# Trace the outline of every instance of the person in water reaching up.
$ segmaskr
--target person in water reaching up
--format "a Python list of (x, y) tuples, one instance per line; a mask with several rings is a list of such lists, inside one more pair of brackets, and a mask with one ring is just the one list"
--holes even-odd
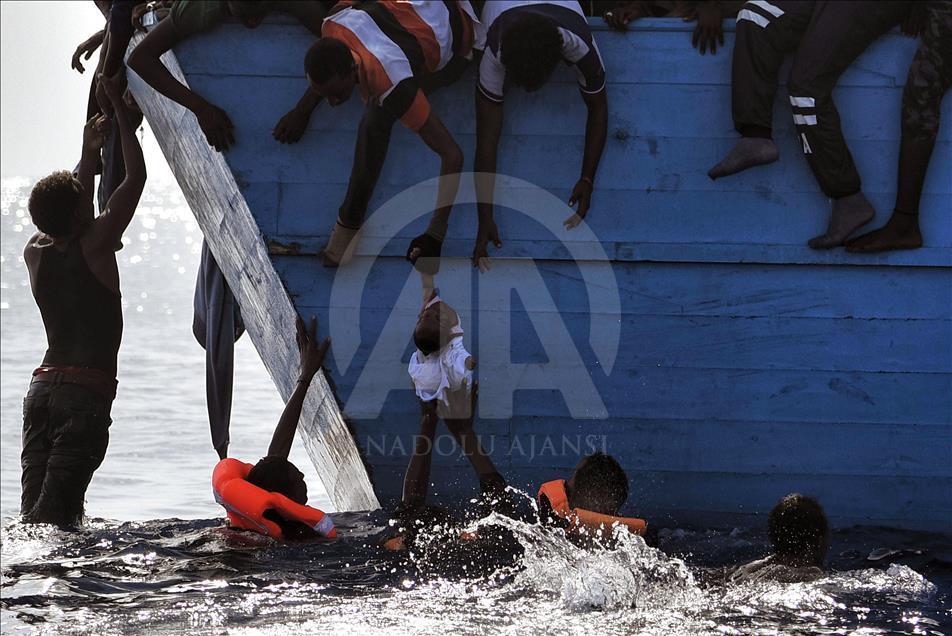
[(78, 522), (83, 515), (85, 493), (94, 472), (102, 462), (108, 445), (111, 406), (116, 392), (117, 356), (122, 334), (122, 306), (115, 248), (133, 217), (147, 177), (142, 152), (122, 98), (121, 79), (99, 77), (118, 123), (125, 176), (98, 217), (94, 217), (94, 176), (104, 133), (111, 124), (104, 115), (94, 116), (84, 127), (82, 156), (76, 173), (56, 172), (40, 180), (32, 190), (28, 205), (31, 218), (39, 232), (31, 237), (23, 253), (32, 289), (47, 333), (48, 347), (41, 366), (35, 370), (24, 404), (22, 467), (21, 513), (25, 522), (67, 525)]
[(266, 456), (253, 465), (231, 458), (222, 459), (216, 466), (213, 475), (213, 490), (216, 501), (226, 509), (228, 518), (232, 526), (261, 533), (282, 540), (300, 540), (318, 537), (336, 538), (336, 530), (330, 516), (317, 509), (307, 506), (307, 488), (303, 474), (288, 458), (309, 386), (322, 366), (331, 339), (326, 338), (321, 343), (317, 343), (317, 320), (312, 318), (308, 334), (299, 326), (300, 373), (294, 390), (287, 403), (275, 430)]
[(825, 513), (816, 499), (795, 492), (782, 498), (771, 511), (768, 518), (768, 536), (774, 552), (767, 557), (738, 567), (730, 574), (729, 579), (734, 582), (749, 582), (763, 580), (772, 580), (782, 582), (800, 582), (814, 580), (822, 576), (825, 560), (829, 547), (829, 527)]

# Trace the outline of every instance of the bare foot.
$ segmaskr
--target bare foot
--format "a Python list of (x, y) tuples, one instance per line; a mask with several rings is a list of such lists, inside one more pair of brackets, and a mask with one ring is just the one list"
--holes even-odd
[(848, 241), (846, 245), (846, 251), (856, 253), (871, 253), (905, 249), (915, 249), (921, 247), (923, 243), (917, 215), (895, 211), (883, 227)]
[(755, 137), (745, 137), (740, 139), (723, 160), (711, 169), (708, 174), (712, 180), (737, 173), (752, 167), (776, 162), (779, 157), (779, 150), (771, 139)]
[(876, 211), (861, 191), (851, 195), (834, 200), (828, 228), (825, 234), (813, 238), (808, 241), (809, 248), (817, 249), (828, 249), (842, 245), (849, 236), (863, 225), (872, 220)]

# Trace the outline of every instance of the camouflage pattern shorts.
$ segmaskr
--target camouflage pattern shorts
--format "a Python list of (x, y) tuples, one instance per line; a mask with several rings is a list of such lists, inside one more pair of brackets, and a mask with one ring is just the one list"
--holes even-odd
[(904, 136), (920, 140), (933, 140), (937, 136), (940, 118), (940, 106), (943, 96), (952, 84), (952, 0), (931, 0), (925, 8), (926, 18), (920, 45), (910, 66), (902, 101), (902, 131)]

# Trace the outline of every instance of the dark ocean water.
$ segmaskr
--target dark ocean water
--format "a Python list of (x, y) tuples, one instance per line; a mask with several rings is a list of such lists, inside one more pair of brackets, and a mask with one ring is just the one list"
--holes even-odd
[[(952, 633), (952, 537), (877, 528), (840, 529), (834, 534), (828, 577), (809, 583), (723, 584), (722, 567), (765, 556), (768, 546), (762, 528), (662, 529), (660, 551), (628, 537), (614, 550), (580, 550), (556, 533), (506, 519), (491, 520), (507, 527), (519, 546), (520, 558), (492, 551), (443, 559), (441, 540), (405, 556), (382, 552), (370, 539), (388, 523), (385, 512), (335, 514), (341, 537), (337, 541), (289, 546), (225, 528), (210, 492), (210, 473), (216, 459), (210, 445), (204, 408), (204, 355), (191, 336), (191, 297), (201, 237), (176, 188), (150, 190), (119, 254), (123, 282), (126, 329), (120, 359), (120, 390), (114, 407), (109, 454), (89, 487), (86, 526), (77, 533), (18, 524), (20, 402), (45, 346), (42, 326), (32, 301), (20, 254), (31, 231), (26, 214), (27, 180), (3, 180), (0, 308), (2, 339), (2, 384), (0, 394), (0, 514), (2, 521), (0, 624), (3, 633), (181, 634), (390, 633), (472, 634), (495, 633), (813, 634)], [(283, 405), (249, 342), (238, 347), (232, 454), (251, 461), (263, 454)], [(291, 457), (306, 474), (314, 506), (330, 506), (299, 443)]]

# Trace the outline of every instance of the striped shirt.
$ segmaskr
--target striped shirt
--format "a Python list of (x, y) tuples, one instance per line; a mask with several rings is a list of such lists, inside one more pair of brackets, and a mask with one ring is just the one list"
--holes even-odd
[(374, 101), (397, 117), (411, 130), (418, 131), (429, 117), (431, 107), (419, 84), (419, 78), (443, 69), (454, 56), (471, 57), (476, 19), (469, 1), (437, 0), (381, 0), (377, 2), (345, 1), (338, 4), (344, 6), (324, 20), (321, 37), (331, 37), (343, 41), (350, 49), (355, 59), (361, 93), (365, 102)]
[(483, 10), (480, 23), (477, 27), (477, 38), (474, 48), (484, 51), (479, 68), (479, 90), (492, 101), (502, 102), (505, 89), (506, 70), (502, 62), (500, 43), (504, 32), (522, 17), (528, 14), (541, 16), (549, 20), (558, 28), (562, 41), (562, 56), (566, 63), (576, 69), (581, 90), (585, 93), (598, 93), (605, 89), (605, 72), (602, 60), (581, 7), (577, 1), (541, 0), (508, 0), (504, 2), (487, 1)]

